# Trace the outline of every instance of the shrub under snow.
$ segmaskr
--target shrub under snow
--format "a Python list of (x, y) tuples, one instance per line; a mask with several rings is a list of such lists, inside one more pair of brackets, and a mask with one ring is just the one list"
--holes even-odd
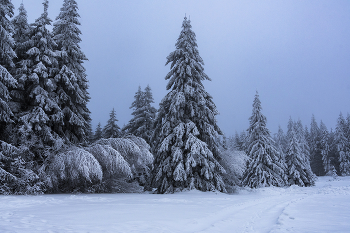
[(48, 162), (46, 169), (49, 176), (49, 184), (51, 183), (52, 188), (57, 188), (61, 191), (85, 191), (87, 187), (98, 183), (102, 181), (103, 174), (101, 165), (93, 155), (89, 152), (81, 148), (74, 147), (69, 150), (49, 157), (47, 162)]

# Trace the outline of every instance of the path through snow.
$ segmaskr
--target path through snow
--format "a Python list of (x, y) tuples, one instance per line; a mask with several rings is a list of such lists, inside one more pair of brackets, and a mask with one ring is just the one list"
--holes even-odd
[(350, 177), (343, 177), (335, 181), (328, 177), (320, 177), (315, 187), (305, 188), (294, 186), (287, 188), (277, 188), (273, 187), (254, 190), (244, 189), (238, 194), (230, 195), (219, 193), (204, 193), (195, 191), (166, 195), (136, 194), (108, 194), (74, 195), (14, 196), (0, 196), (0, 233), (24, 232), (28, 233), (53, 232), (61, 233), (74, 232), (78, 233), (97, 232), (217, 232), (271, 233), (298, 232), (350, 232)]

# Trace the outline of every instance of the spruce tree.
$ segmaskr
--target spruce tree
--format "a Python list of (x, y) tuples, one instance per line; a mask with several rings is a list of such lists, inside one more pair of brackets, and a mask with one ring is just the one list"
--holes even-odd
[(135, 99), (130, 108), (134, 110), (132, 114), (134, 116), (129, 122), (123, 129), (124, 132), (135, 135), (135, 136), (142, 137), (148, 143), (150, 143), (150, 140), (153, 133), (153, 127), (155, 118), (156, 110), (155, 108), (151, 106), (151, 103), (154, 103), (152, 94), (151, 89), (148, 85), (143, 92), (140, 86), (134, 97)]
[(27, 11), (25, 10), (24, 5), (22, 2), (19, 8), (18, 7), (19, 14), (13, 18), (11, 22), (12, 22), (14, 28), (14, 32), (13, 37), (15, 44), (15, 49), (14, 49), (17, 56), (15, 59), (16, 68), (20, 65), (19, 63), (27, 57), (26, 51), (27, 52), (28, 50), (28, 44), (30, 32), (31, 29), (29, 24), (28, 23), (27, 15)]
[(51, 20), (48, 16), (48, 0), (43, 1), (44, 11), (40, 17), (33, 24), (28, 43), (30, 47), (26, 52), (27, 56), (26, 59), (21, 61), (18, 70), (18, 76), (21, 83), (24, 97), (20, 107), (21, 111), (17, 115), (18, 119), (17, 130), (17, 135), (16, 139), (18, 144), (28, 144), (36, 150), (39, 160), (42, 160), (43, 153), (39, 151), (47, 146), (51, 146), (55, 144), (58, 136), (51, 130), (62, 124), (62, 113), (56, 101), (54, 74), (57, 72), (57, 65), (56, 54), (54, 51), (55, 43), (52, 38), (52, 35), (47, 26), (51, 25)]
[(244, 173), (242, 184), (254, 188), (270, 186), (275, 186), (280, 187), (286, 184), (285, 166), (280, 159), (278, 151), (273, 140), (270, 135), (270, 133), (266, 126), (267, 119), (262, 113), (262, 108), (258, 93), (256, 93), (253, 105), (252, 115), (249, 119), (250, 121), (250, 125), (248, 129), (247, 145), (246, 152), (250, 159), (245, 174)]
[(321, 141), (321, 136), (320, 129), (315, 119), (315, 115), (312, 115), (311, 123), (310, 128), (309, 142), (310, 154), (310, 159), (312, 171), (318, 176), (322, 176), (325, 175), (322, 158)]
[(0, 139), (4, 139), (5, 135), (4, 131), (7, 124), (12, 123), (13, 114), (9, 104), (10, 97), (9, 88), (13, 88), (17, 85), (16, 81), (10, 73), (9, 71), (14, 65), (13, 59), (16, 57), (15, 53), (13, 49), (14, 41), (11, 36), (11, 33), (13, 33), (13, 28), (11, 23), (8, 18), (13, 16), (14, 5), (8, 0), (2, 0), (0, 4), (0, 135)]
[(64, 3), (57, 18), (53, 29), (54, 39), (57, 45), (56, 49), (60, 51), (58, 59), (59, 72), (55, 77), (57, 88), (57, 102), (63, 113), (63, 123), (57, 131), (61, 136), (74, 143), (82, 142), (86, 141), (89, 133), (90, 125), (90, 112), (87, 107), (87, 104), (90, 98), (87, 91), (88, 87), (88, 82), (86, 78), (85, 68), (83, 66), (83, 62), (87, 59), (85, 55), (81, 50), (79, 44), (81, 40), (80, 36), (81, 32), (78, 27), (80, 23), (78, 19), (80, 17), (77, 11), (78, 10), (78, 6), (75, 0), (64, 0)]
[(350, 174), (350, 154), (349, 141), (347, 137), (346, 136), (347, 129), (346, 122), (341, 112), (340, 114), (336, 125), (335, 140), (336, 150), (337, 152), (340, 165), (339, 166), (340, 174), (343, 176), (349, 176)]
[(101, 123), (99, 122), (97, 126), (94, 134), (93, 141), (96, 141), (102, 138), (102, 132)]
[(295, 125), (288, 129), (289, 141), (289, 146), (286, 155), (288, 175), (288, 179), (289, 185), (298, 185), (302, 187), (306, 186), (310, 186), (314, 185), (315, 181), (315, 176), (312, 172), (309, 161), (306, 154), (303, 153), (302, 147), (300, 144), (297, 133), (295, 131)]
[(320, 137), (321, 137), (320, 141), (320, 145), (322, 157), (323, 165), (325, 173), (327, 174), (332, 172), (333, 168), (331, 165), (329, 155), (330, 157), (329, 139), (329, 133), (325, 124), (321, 121), (320, 126)]
[(29, 56), (26, 52), (31, 48), (29, 43), (30, 39), (30, 34), (32, 29), (28, 23), (27, 17), (27, 13), (22, 2), (18, 10), (19, 10), (19, 14), (12, 19), (12, 23), (14, 28), (14, 32), (13, 36), (15, 43), (15, 51), (17, 56), (14, 60), (16, 66), (12, 69), (12, 73), (18, 84), (16, 88), (11, 88), (11, 109), (15, 115), (19, 114), (23, 110), (22, 108), (26, 98), (25, 93), (25, 78), (22, 74), (26, 72), (27, 67), (26, 62)]
[(310, 148), (308, 144), (307, 137), (309, 137), (308, 135), (308, 131), (307, 127), (303, 127), (303, 125), (300, 119), (295, 123), (295, 132), (298, 138), (300, 146), (301, 146), (302, 151), (303, 155), (304, 153), (306, 157), (310, 162)]
[(117, 124), (116, 122), (118, 121), (116, 117), (116, 114), (114, 109), (114, 107), (110, 113), (110, 117), (102, 131), (102, 136), (107, 139), (110, 138), (116, 138), (120, 136), (120, 128)]
[(170, 193), (187, 189), (195, 189), (205, 191), (216, 190), (225, 191), (222, 175), (224, 170), (218, 161), (220, 159), (219, 150), (216, 139), (219, 134), (222, 134), (217, 124), (216, 117), (218, 112), (211, 96), (205, 91), (202, 81), (211, 79), (204, 72), (204, 63), (198, 52), (195, 33), (192, 31), (190, 21), (185, 16), (182, 26), (182, 30), (176, 44), (176, 50), (170, 53), (167, 59), (166, 65), (171, 63), (170, 72), (166, 75), (165, 79), (169, 81), (166, 87), (169, 92), (163, 99), (160, 104), (155, 124), (155, 130), (152, 138), (153, 150), (155, 157), (153, 175), (153, 184), (158, 193)]

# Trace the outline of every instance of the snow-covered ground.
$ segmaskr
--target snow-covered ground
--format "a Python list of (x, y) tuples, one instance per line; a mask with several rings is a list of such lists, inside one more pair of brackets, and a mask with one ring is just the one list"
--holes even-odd
[(328, 177), (319, 177), (315, 187), (305, 188), (294, 186), (287, 188), (265, 188), (254, 190), (243, 189), (238, 194), (230, 195), (219, 193), (204, 193), (196, 191), (165, 195), (141, 194), (113, 194), (69, 195), (17, 196), (0, 196), (0, 233), (13, 232), (78, 232), (181, 232), (274, 232), (350, 232), (350, 177), (340, 177), (338, 181)]

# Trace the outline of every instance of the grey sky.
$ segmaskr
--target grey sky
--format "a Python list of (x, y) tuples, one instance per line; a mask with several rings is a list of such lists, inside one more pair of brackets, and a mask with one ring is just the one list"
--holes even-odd
[[(129, 109), (139, 85), (144, 88), (149, 84), (152, 89), (156, 107), (167, 92), (165, 88), (167, 82), (164, 79), (170, 68), (164, 66), (168, 54), (175, 49), (175, 44), (181, 30), (181, 26), (185, 13), (190, 16), (193, 29), (197, 36), (199, 52), (205, 63), (205, 71), (212, 80), (204, 83), (206, 89), (213, 97), (219, 111), (218, 124), (228, 136), (247, 128), (255, 91), (259, 91), (263, 109), (268, 121), (268, 127), (272, 132), (276, 132), (279, 124), (285, 129), (290, 116), (294, 119), (300, 118), (304, 124), (310, 125), (311, 114), (315, 114), (317, 121), (323, 120), (329, 128), (334, 128), (340, 111), (345, 114), (350, 111), (350, 1), (346, 0), (289, 0), (279, 1), (265, 0), (224, 1), (182, 0), (173, 1), (157, 0), (106, 0), (102, 1), (90, 0), (77, 0), (80, 9), (82, 37), (81, 47), (89, 59), (85, 64), (90, 84), (91, 101), (88, 105), (92, 113), (93, 125), (94, 130), (99, 121), (103, 125), (107, 122), (110, 112), (114, 106), (121, 127), (131, 119), (131, 110)], [(31, 23), (44, 11), (40, 0), (23, 0)], [(54, 21), (64, 0), (50, 0), (49, 15)], [(11, 0), (16, 8), (15, 14), (22, 0)]]

